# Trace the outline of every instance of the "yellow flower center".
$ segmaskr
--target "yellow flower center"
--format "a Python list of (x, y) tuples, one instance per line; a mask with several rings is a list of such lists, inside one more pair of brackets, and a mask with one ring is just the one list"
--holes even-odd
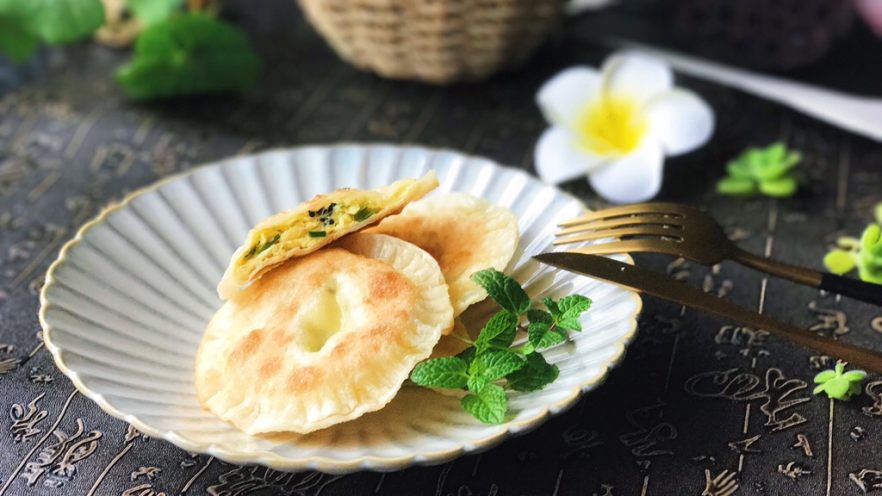
[(630, 98), (614, 95), (605, 95), (585, 109), (577, 124), (581, 145), (594, 153), (602, 155), (620, 155), (630, 152), (638, 146), (645, 133), (647, 125), (645, 119), (638, 110), (637, 102)]

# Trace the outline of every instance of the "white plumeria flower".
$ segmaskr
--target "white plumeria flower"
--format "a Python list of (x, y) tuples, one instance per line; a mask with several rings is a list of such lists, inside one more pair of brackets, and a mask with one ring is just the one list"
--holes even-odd
[(546, 83), (537, 94), (537, 102), (551, 126), (540, 138), (535, 148), (535, 162), (538, 173), (545, 181), (557, 183), (588, 174), (590, 183), (597, 193), (611, 201), (621, 203), (645, 201), (656, 195), (662, 185), (664, 157), (687, 153), (705, 143), (713, 132), (714, 118), (712, 110), (701, 98), (689, 91), (674, 87), (672, 70), (663, 61), (637, 54), (616, 54), (606, 60), (600, 72), (590, 67), (575, 67), (564, 70)]

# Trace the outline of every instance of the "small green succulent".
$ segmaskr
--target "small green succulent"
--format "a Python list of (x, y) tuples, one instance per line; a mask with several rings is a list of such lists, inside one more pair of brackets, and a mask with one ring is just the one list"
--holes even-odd
[(860, 394), (861, 390), (861, 382), (866, 378), (867, 374), (862, 370), (857, 370), (845, 371), (846, 362), (838, 361), (833, 370), (826, 370), (821, 372), (815, 376), (814, 381), (818, 386), (814, 389), (813, 394), (825, 393), (830, 399), (846, 400), (855, 395)]
[(798, 187), (798, 180), (793, 170), (802, 158), (801, 153), (788, 149), (784, 143), (776, 142), (764, 148), (749, 148), (727, 164), (728, 176), (720, 180), (717, 185), (717, 190), (722, 194), (734, 196), (753, 196), (757, 194), (761, 194), (772, 197), (788, 197), (793, 195)]
[(880, 225), (882, 221), (882, 202), (875, 207), (877, 222), (867, 226), (860, 239), (849, 237), (842, 237), (837, 240), (836, 247), (825, 255), (823, 263), (833, 273), (843, 275), (857, 268), (861, 280), (877, 284), (882, 284), (882, 229)]

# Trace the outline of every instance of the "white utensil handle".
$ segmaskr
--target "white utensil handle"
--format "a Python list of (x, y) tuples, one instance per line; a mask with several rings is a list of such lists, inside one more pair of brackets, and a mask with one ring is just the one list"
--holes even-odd
[(564, 7), (564, 12), (568, 15), (577, 15), (587, 11), (598, 10), (615, 2), (617, 0), (569, 0)]

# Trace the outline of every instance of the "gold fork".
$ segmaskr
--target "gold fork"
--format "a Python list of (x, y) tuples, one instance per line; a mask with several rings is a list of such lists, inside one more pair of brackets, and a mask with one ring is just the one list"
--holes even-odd
[(714, 265), (728, 259), (772, 275), (810, 286), (882, 306), (882, 286), (789, 264), (756, 255), (740, 248), (728, 238), (722, 228), (710, 215), (695, 208), (679, 204), (656, 202), (616, 207), (589, 213), (560, 224), (561, 229), (554, 244), (559, 245), (611, 238), (619, 238), (612, 241), (575, 248), (569, 251), (594, 255), (637, 252), (647, 252), (668, 254), (691, 260), (704, 265)]

